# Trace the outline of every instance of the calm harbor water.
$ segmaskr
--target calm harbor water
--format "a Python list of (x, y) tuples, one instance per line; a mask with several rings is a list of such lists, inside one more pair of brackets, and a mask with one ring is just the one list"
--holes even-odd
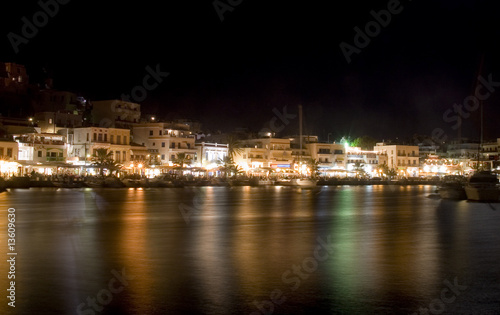
[(0, 240), (4, 257), (0, 266), (0, 287), (4, 293), (9, 288), (7, 254), (7, 208), (16, 208), (16, 308), (9, 307), (5, 294), (0, 305), (0, 314), (414, 314), (500, 314), (500, 204), (491, 204), (447, 201), (427, 197), (435, 191), (435, 186), (337, 186), (305, 190), (289, 187), (208, 187), (173, 189), (58, 189), (50, 188), (10, 190), (0, 194)]

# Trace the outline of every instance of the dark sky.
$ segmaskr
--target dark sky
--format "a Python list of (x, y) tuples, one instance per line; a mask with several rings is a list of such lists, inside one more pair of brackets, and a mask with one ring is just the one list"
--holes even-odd
[[(443, 121), (443, 113), (474, 93), (474, 86), (483, 55), (482, 75), (486, 78), (491, 74), (493, 81), (500, 81), (499, 46), (499, 11), (492, 1), (443, 0), (439, 1), (408, 0), (400, 2), (401, 13), (391, 14), (391, 21), (371, 38), (370, 43), (348, 63), (339, 46), (342, 41), (354, 46), (355, 27), (363, 28), (374, 19), (370, 11), (386, 10), (391, 1), (230, 1), (236, 6), (220, 20), (212, 1), (140, 1), (111, 3), (91, 0), (83, 1), (72, 0), (60, 8), (28, 43), (19, 45), (19, 53), (15, 54), (7, 36), (11, 32), (21, 35), (22, 17), (32, 18), (40, 8), (36, 1), (3, 4), (0, 60), (26, 64), (33, 79), (44, 68), (51, 72), (57, 89), (76, 91), (91, 100), (119, 98), (143, 82), (146, 65), (171, 74), (141, 102), (144, 113), (153, 113), (166, 118), (191, 118), (201, 120), (205, 128), (227, 130), (243, 126), (257, 131), (275, 116), (273, 107), (281, 111), (286, 105), (289, 113), (297, 113), (297, 104), (304, 106), (304, 124), (307, 131), (325, 137), (331, 132), (331, 137), (371, 135), (380, 139), (403, 137), (417, 133), (430, 135), (435, 128), (442, 128), (450, 138), (456, 135), (453, 123)], [(486, 137), (500, 137), (499, 121), (500, 91), (484, 100)], [(479, 129), (479, 110), (475, 110), (462, 124), (462, 135), (476, 137)], [(298, 119), (292, 119), (284, 132), (298, 133)]]

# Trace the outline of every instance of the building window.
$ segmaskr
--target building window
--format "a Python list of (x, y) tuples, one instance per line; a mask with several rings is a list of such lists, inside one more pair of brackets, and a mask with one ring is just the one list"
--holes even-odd
[(104, 134), (104, 141), (107, 142), (107, 134)]
[(190, 149), (190, 143), (187, 143), (187, 148)]
[(173, 141), (171, 144), (171, 148), (175, 149), (175, 144)]
[(161, 137), (162, 133), (162, 130), (159, 130), (159, 134)]
[(110, 135), (110, 143), (113, 144), (114, 142), (114, 135)]
[(123, 161), (126, 161), (126, 151), (123, 151), (122, 154)]
[(165, 147), (165, 142), (162, 142), (161, 147)]
[(94, 133), (93, 136), (93, 141), (96, 141), (97, 139), (97, 133)]
[(87, 133), (86, 136), (86, 140), (88, 143), (89, 139), (89, 133)]
[[(8, 157), (12, 157), (12, 148), (7, 148), (7, 155)], [(2, 150), (3, 152), (3, 149)]]
[(170, 161), (171, 159), (171, 161), (175, 160), (175, 155), (171, 155)]
[(101, 142), (102, 142), (103, 138), (102, 140), (102, 135), (100, 132), (98, 135), (98, 141)]
[(38, 157), (42, 157), (42, 151), (37, 151), (38, 155)]
[(150, 136), (153, 136), (153, 130), (150, 130), (149, 133)]
[(119, 135), (117, 135), (117, 144), (121, 144), (121, 136)]
[(162, 154), (161, 156), (161, 160), (165, 160), (165, 154)]
[(155, 142), (154, 143), (153, 141), (152, 146), (155, 146)]
[(127, 141), (127, 136), (123, 136), (123, 142), (126, 146), (128, 144)]
[(120, 162), (120, 151), (115, 151), (115, 158), (116, 162)]

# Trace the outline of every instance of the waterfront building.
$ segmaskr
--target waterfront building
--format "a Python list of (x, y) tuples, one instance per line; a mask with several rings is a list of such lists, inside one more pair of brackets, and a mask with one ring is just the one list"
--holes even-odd
[(491, 141), (485, 142), (482, 144), (481, 155), (482, 156), (481, 160), (484, 161), (486, 167), (493, 170), (494, 169), (499, 169), (500, 163), (500, 154), (499, 156), (500, 148), (500, 138), (497, 138), (496, 141)]
[(131, 152), (130, 139), (130, 129), (114, 128), (92, 127), (83, 127), (79, 128), (74, 128), (67, 133), (72, 133), (72, 136), (69, 142), (69, 157), (71, 157), (74, 164), (83, 165), (89, 165), (92, 156), (96, 154), (97, 149), (106, 149), (107, 151), (112, 153), (113, 160), (118, 163), (125, 163), (130, 162), (130, 158), (133, 152)]
[(197, 150), (197, 157), (196, 166), (205, 168), (206, 169), (213, 169), (217, 167), (220, 163), (228, 154), (228, 145), (219, 143), (196, 142), (195, 146)]
[(17, 160), (18, 152), (18, 143), (14, 141), (5, 139), (0, 139), (0, 177), (7, 178), (17, 173), (18, 169), (18, 164)]
[(343, 173), (345, 173), (346, 165), (346, 153), (345, 146), (341, 144), (333, 143), (329, 143), (309, 142), (305, 145), (308, 150), (312, 160), (318, 161), (318, 168), (320, 175), (327, 176), (342, 176)]
[(236, 152), (234, 156), (234, 162), (245, 171), (250, 172), (265, 168), (268, 169), (273, 169), (276, 171), (282, 171), (291, 170), (294, 165), (294, 158), (292, 154), (292, 149), (290, 145), (290, 139), (286, 138), (260, 138), (254, 139), (241, 140), (240, 152)]
[(186, 158), (186, 163), (191, 164), (197, 162), (197, 150), (195, 146), (195, 135), (189, 130), (189, 126), (182, 124), (160, 122), (139, 123), (133, 126), (133, 139), (135, 143), (142, 145), (146, 147), (151, 157), (154, 157), (160, 161), (162, 165), (168, 165), (172, 166), (176, 161), (180, 153), (184, 154)]
[(388, 162), (387, 152), (381, 151), (376, 151), (362, 150), (358, 147), (351, 147), (346, 144), (346, 170), (352, 173), (355, 173), (361, 171), (372, 177), (376, 177), (380, 176), (381, 172), (380, 167)]
[(385, 153), (387, 156), (387, 164), (390, 169), (395, 169), (398, 173), (399, 176), (419, 176), (419, 147), (410, 145), (391, 144), (387, 144), (383, 143), (377, 143), (375, 147), (374, 146), (374, 151), (381, 153)]
[(18, 160), (21, 161), (31, 162), (37, 164), (45, 164), (51, 162), (59, 162), (64, 163), (67, 157), (67, 150), (66, 139), (63, 135), (50, 133), (27, 133), (23, 134), (17, 134), (13, 135), (14, 140), (18, 143)]

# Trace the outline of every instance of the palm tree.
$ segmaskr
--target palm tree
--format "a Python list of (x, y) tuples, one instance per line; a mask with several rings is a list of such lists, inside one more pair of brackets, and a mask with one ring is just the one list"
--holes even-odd
[(191, 164), (191, 160), (189, 156), (184, 153), (178, 153), (177, 156), (178, 157), (174, 159), (173, 163), (178, 165), (182, 168), (185, 166), (183, 165), (187, 165)]
[(359, 175), (365, 175), (366, 171), (364, 169), (364, 164), (359, 161), (356, 161), (353, 166), (356, 172), (356, 177), (359, 177)]
[(237, 168), (234, 163), (233, 159), (229, 156), (225, 156), (224, 158), (218, 160), (217, 163), (217, 164), (221, 165), (219, 169), (223, 172), (225, 177), (227, 178), (229, 173), (231, 173), (233, 169)]
[(90, 165), (96, 166), (99, 168), (99, 172), (102, 177), (104, 173), (104, 169), (109, 165), (116, 162), (112, 159), (113, 154), (112, 151), (108, 152), (108, 150), (104, 148), (100, 148), (95, 151), (95, 152), (91, 159), (92, 164)]
[(232, 135), (228, 135), (226, 139), (226, 141), (228, 145), (228, 155), (232, 160), (234, 157), (234, 155), (243, 153), (244, 150), (243, 149), (241, 146), (241, 142), (238, 140), (236, 136)]
[(393, 168), (389, 169), (388, 165), (385, 163), (381, 165), (380, 164), (379, 169), (383, 171), (381, 172), (384, 174), (390, 179), (391, 179), (395, 176), (397, 176), (397, 171)]

